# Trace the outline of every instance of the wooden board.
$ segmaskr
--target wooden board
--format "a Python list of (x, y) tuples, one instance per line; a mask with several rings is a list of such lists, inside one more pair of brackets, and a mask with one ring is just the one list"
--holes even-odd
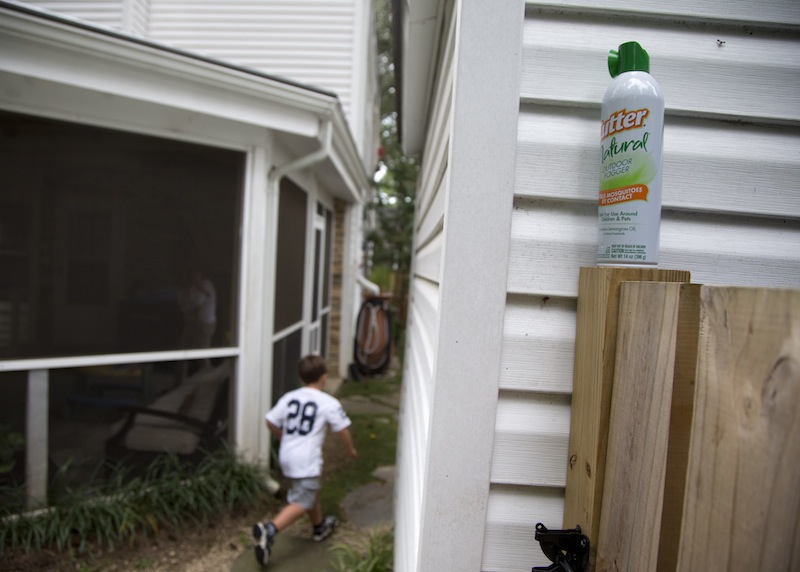
[(595, 571), (640, 570), (656, 570), (664, 483), (665, 479), (681, 284), (636, 282), (621, 284), (615, 373), (611, 401), (607, 458)]
[(676, 565), (682, 518), (687, 465), (693, 413), (698, 347), (700, 304), (700, 285), (683, 284), (681, 290), (673, 381), (672, 402), (669, 430), (669, 444), (667, 454), (663, 506), (661, 520), (657, 571), (674, 571)]
[(599, 533), (601, 502), (602, 498), (611, 393), (614, 372), (619, 302), (619, 285), (624, 281), (690, 282), (690, 273), (686, 271), (645, 268), (585, 267), (580, 269), (576, 327), (576, 345), (572, 405), (563, 526), (571, 529), (578, 524), (591, 541), (593, 557)]
[(701, 570), (747, 570), (800, 571), (800, 291), (702, 287), (697, 383), (677, 570), (687, 572)]

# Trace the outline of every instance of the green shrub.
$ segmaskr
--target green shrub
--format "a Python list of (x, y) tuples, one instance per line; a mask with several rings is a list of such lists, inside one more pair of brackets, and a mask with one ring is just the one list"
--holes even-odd
[[(51, 486), (50, 508), (15, 515), (9, 504), (0, 508), (0, 554), (6, 548), (28, 551), (46, 548), (84, 552), (90, 543), (110, 547), (143, 534), (154, 534), (164, 527), (179, 528), (189, 523), (203, 523), (211, 517), (244, 505), (266, 501), (271, 496), (267, 489), (264, 470), (260, 467), (245, 463), (229, 449), (207, 455), (195, 468), (183, 463), (175, 456), (165, 455), (158, 458), (139, 476), (118, 467), (104, 482), (91, 481), (76, 489), (59, 486), (61, 479), (58, 474)], [(10, 497), (24, 495), (24, 490), (2, 491)]]
[(0, 475), (9, 473), (14, 469), (16, 462), (16, 454), (21, 450), (24, 445), (24, 438), (22, 434), (11, 430), (4, 424), (0, 423)]
[(392, 530), (378, 530), (371, 532), (367, 547), (361, 547), (340, 543), (333, 546), (332, 550), (336, 555), (336, 559), (332, 564), (334, 572), (393, 572), (393, 545), (394, 535)]

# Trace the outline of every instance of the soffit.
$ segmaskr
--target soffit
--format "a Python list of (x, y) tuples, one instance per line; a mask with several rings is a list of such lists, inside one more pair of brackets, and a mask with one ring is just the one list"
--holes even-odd
[[(220, 62), (145, 40), (43, 11), (0, 1), (0, 77), (28, 82), (35, 82), (104, 94), (108, 98), (122, 98), (195, 113), (223, 120), (276, 131), (290, 150), (302, 155), (318, 148), (321, 125), (326, 121), (333, 121), (334, 137), (331, 157), (314, 167), (337, 196), (349, 201), (361, 201), (368, 184), (368, 179), (337, 97), (329, 92)], [(1, 103), (8, 105), (14, 96), (6, 94)]]

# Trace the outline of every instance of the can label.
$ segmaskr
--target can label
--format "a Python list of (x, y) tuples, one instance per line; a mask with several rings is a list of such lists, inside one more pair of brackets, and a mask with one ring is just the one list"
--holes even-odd
[(599, 229), (597, 257), (599, 263), (614, 264), (654, 264), (658, 262), (661, 199), (661, 150), (663, 127), (663, 107), (657, 107), (636, 105), (611, 107), (611, 112), (604, 104), (601, 128), (601, 173), (598, 203)]

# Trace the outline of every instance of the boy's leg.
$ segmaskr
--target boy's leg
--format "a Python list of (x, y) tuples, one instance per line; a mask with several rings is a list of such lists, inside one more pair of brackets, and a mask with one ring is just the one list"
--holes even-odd
[(284, 529), (306, 513), (306, 509), (302, 505), (295, 503), (291, 503), (286, 505), (272, 521), (277, 530), (280, 531)]
[(256, 561), (263, 566), (269, 563), (274, 538), (277, 534), (277, 530), (271, 522), (266, 523), (258, 522), (253, 525), (253, 536), (256, 542), (254, 548)]
[(318, 542), (328, 538), (339, 524), (339, 519), (332, 515), (329, 515), (323, 518), (319, 493), (318, 491), (313, 507), (307, 511), (310, 520), (313, 526), (312, 539)]
[(265, 566), (269, 561), (273, 542), (277, 533), (290, 525), (307, 511), (302, 505), (295, 503), (290, 503), (284, 507), (272, 521), (265, 523), (261, 522), (257, 523), (253, 526), (253, 535), (256, 541), (255, 549), (256, 561)]
[(255, 550), (256, 561), (265, 566), (269, 561), (272, 546), (276, 535), (306, 513), (311, 514), (316, 507), (319, 512), (319, 498), (318, 489), (313, 489), (314, 483), (311, 479), (309, 488), (309, 480), (292, 480), (287, 496), (288, 503), (272, 521), (266, 523), (258, 522), (253, 527), (253, 535), (256, 541)]
[(312, 508), (306, 511), (311, 522), (312, 526), (317, 527), (321, 524), (323, 520), (321, 508), (320, 493), (319, 495), (319, 491), (316, 496), (314, 504)]

